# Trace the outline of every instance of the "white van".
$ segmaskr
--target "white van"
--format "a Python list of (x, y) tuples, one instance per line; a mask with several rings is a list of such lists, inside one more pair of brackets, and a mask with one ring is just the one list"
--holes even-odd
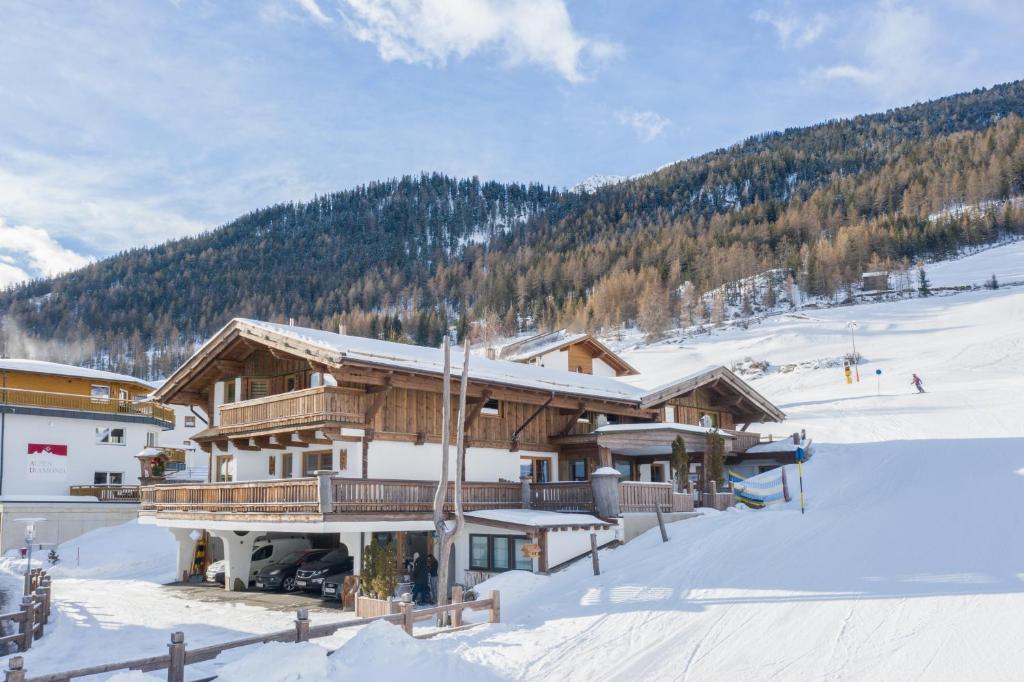
[[(251, 563), (248, 584), (253, 583), (262, 568), (278, 561), (291, 552), (311, 549), (312, 545), (308, 537), (302, 536), (271, 537), (266, 536), (260, 536), (255, 539), (251, 557)], [(226, 560), (221, 560), (210, 563), (206, 571), (206, 581), (223, 584), (225, 582)]]

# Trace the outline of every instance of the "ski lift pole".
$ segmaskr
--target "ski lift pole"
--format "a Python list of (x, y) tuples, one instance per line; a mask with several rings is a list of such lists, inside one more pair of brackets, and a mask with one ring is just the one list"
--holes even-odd
[(797, 463), (798, 471), (800, 498), (800, 506), (802, 516), (805, 512), (805, 500), (802, 470), (802, 463), (805, 457), (805, 452), (803, 447), (797, 447), (795, 451), (795, 455)]

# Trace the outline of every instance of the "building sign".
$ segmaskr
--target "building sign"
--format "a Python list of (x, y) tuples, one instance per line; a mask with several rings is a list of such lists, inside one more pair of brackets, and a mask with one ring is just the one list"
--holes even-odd
[(66, 480), (68, 472), (67, 458), (68, 452), (67, 445), (29, 443), (27, 447), (28, 460), (27, 469), (27, 478), (31, 480)]
[(529, 558), (538, 558), (541, 552), (541, 548), (539, 544), (525, 544), (521, 546), (521, 551), (524, 557)]

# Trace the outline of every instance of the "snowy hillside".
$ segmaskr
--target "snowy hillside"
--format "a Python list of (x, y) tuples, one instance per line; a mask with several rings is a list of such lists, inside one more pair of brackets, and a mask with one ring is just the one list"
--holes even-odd
[[(328, 660), (318, 648), (233, 653), (217, 663), (228, 680), (258, 669), (262, 680), (350, 679), (359, 673), (389, 679), (632, 680), (692, 679), (895, 680), (1013, 680), (1024, 670), (1019, 621), (1024, 608), (1024, 545), (1015, 540), (1024, 522), (1024, 423), (1019, 408), (1024, 360), (1024, 286), (801, 312), (771, 317), (747, 329), (731, 328), (682, 343), (664, 343), (627, 352), (625, 358), (644, 373), (664, 378), (710, 364), (749, 360), (765, 365), (751, 383), (788, 414), (785, 424), (762, 427), (781, 435), (804, 427), (816, 445), (816, 458), (804, 468), (808, 508), (802, 516), (795, 502), (763, 511), (735, 510), (671, 524), (667, 545), (654, 532), (601, 555), (602, 576), (594, 578), (586, 561), (549, 577), (509, 572), (484, 585), (502, 590), (503, 622), (420, 642), (369, 629), (351, 638), (319, 642), (341, 650)], [(56, 582), (62, 615), (57, 627), (27, 658), (31, 670), (55, 669), (54, 655), (69, 656), (88, 641), (93, 659), (117, 658), (101, 644), (119, 630), (117, 653), (132, 647), (159, 654), (169, 628), (179, 621), (194, 642), (286, 626), (289, 615), (236, 606), (230, 611), (167, 597), (143, 581), (87, 581), (83, 574)], [(955, 282), (994, 272), (1008, 280), (1021, 266), (1020, 245), (1010, 245), (932, 268), (932, 277)], [(841, 369), (817, 360), (843, 356), (851, 347), (849, 321), (857, 320), (856, 345), (863, 358), (860, 383), (846, 385)], [(139, 602), (138, 614), (123, 599), (115, 610), (94, 592), (114, 586)], [(912, 371), (923, 377), (928, 393), (916, 395), (909, 383)]]

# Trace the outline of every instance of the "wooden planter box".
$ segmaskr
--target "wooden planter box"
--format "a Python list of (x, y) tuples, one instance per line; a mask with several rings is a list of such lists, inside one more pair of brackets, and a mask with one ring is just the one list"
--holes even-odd
[(392, 599), (385, 600), (362, 596), (357, 596), (355, 602), (355, 613), (358, 618), (383, 616), (400, 613), (400, 602)]

